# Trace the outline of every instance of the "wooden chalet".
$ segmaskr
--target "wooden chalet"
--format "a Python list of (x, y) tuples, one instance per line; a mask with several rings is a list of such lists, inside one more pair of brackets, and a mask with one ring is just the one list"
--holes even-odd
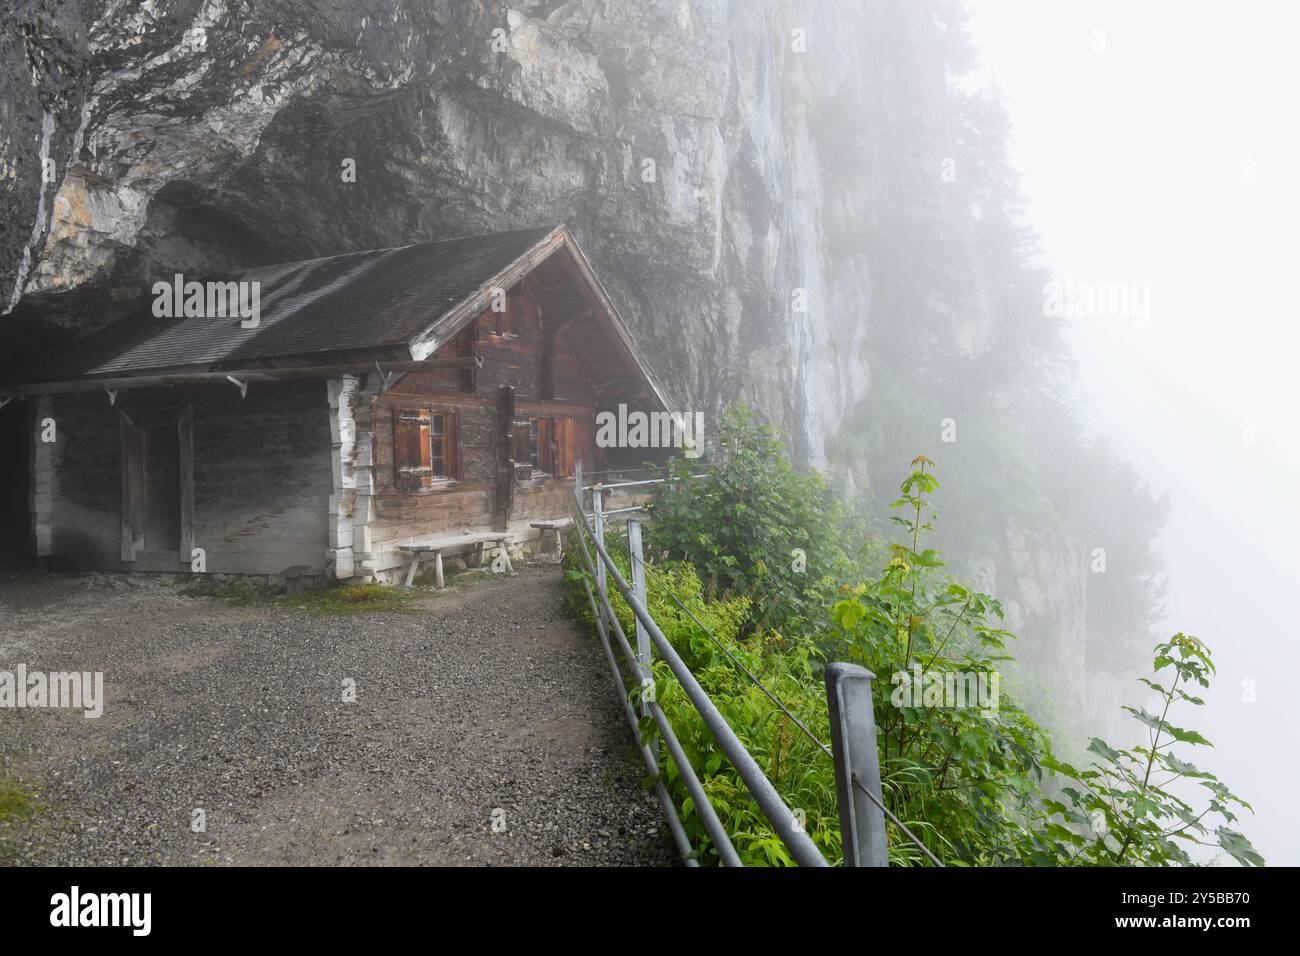
[(31, 520), (37, 559), (48, 568), (171, 571), (192, 570), (199, 550), (208, 573), (284, 574), (389, 580), (408, 563), (412, 549), (454, 536), (507, 531), (517, 543), (538, 536), (534, 523), (570, 515), (573, 466), (604, 470), (610, 463), (595, 441), (595, 414), (604, 409), (671, 410), (616, 310), (567, 228), (560, 226), (457, 239), (257, 268), (220, 279), (260, 284), (258, 325), (245, 329), (238, 317), (159, 319), (148, 308), (96, 331), (0, 394), (25, 400), (31, 417)]

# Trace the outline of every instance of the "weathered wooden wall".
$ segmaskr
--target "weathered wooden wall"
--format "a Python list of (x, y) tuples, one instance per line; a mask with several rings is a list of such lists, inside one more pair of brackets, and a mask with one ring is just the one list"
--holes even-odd
[[(592, 469), (599, 459), (594, 440), (595, 390), (574, 336), (561, 332), (547, 343), (543, 321), (562, 327), (563, 316), (544, 316), (525, 279), (521, 291), (508, 296), (510, 313), (502, 319), (488, 309), (440, 354), (448, 356), (472, 350), (483, 356), (483, 365), (471, 380), (460, 370), (410, 373), (374, 403), (374, 514), (369, 526), (371, 549), (365, 566), (372, 571), (386, 571), (400, 566), (404, 560), (398, 548), (402, 542), (472, 530), (489, 530), (493, 525), (497, 488), (497, 392), (503, 385), (515, 388), (517, 419), (567, 417), (576, 423), (574, 455)], [(428, 489), (402, 490), (397, 487), (394, 462), (393, 417), (396, 409), (428, 407), (435, 413), (456, 412), (459, 427), (460, 467), (458, 481), (438, 482)], [(571, 511), (572, 477), (554, 478), (547, 476), (517, 483), (508, 524), (518, 541), (538, 537), (530, 521), (566, 517)], [(551, 359), (548, 374), (544, 356)], [(498, 327), (510, 330), (498, 335)]]
[(190, 556), (180, 556), (180, 540), (165, 550), (152, 544), (131, 562), (121, 560), (121, 449), (118, 411), (125, 411), (138, 427), (174, 428), (187, 406), (193, 406), (194, 490), (193, 545), (205, 549), (207, 572), (276, 574), (293, 565), (307, 565), (313, 575), (325, 572), (329, 501), (332, 487), (328, 409), (325, 383), (318, 381), (252, 384), (243, 400), (234, 385), (121, 391), (114, 408), (102, 392), (51, 396), (49, 410), (58, 427), (58, 440), (50, 449), (50, 541), (46, 563), (55, 567), (156, 571), (186, 571)]

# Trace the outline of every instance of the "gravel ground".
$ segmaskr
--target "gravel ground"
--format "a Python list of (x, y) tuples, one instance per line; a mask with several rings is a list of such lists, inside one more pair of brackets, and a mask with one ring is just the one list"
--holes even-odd
[[(104, 671), (106, 705), (102, 718), (88, 720), (77, 711), (0, 709), (0, 792), (26, 791), (39, 809), (27, 820), (11, 811), (0, 822), (0, 860), (23, 864), (191, 864), (672, 865), (674, 856), (660, 809), (638, 784), (642, 774), (601, 650), (560, 611), (559, 569), (534, 565), (503, 577), (481, 575), (440, 592), (421, 591), (413, 609), (329, 617), (285, 607), (236, 607), (214, 598), (185, 597), (168, 579), (111, 575), (12, 574), (0, 576), (0, 669)], [(344, 702), (344, 679), (355, 681), (356, 702)], [(196, 809), (206, 814), (206, 832), (192, 832)]]

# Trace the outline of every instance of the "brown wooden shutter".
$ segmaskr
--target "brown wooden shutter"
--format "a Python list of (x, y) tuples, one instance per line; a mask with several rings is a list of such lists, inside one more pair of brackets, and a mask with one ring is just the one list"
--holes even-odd
[(450, 479), (460, 479), (460, 464), (461, 460), (460, 435), (458, 424), (458, 413), (448, 412), (443, 414), (444, 420), (444, 449), (446, 477)]
[(565, 450), (566, 476), (573, 476), (575, 472), (575, 466), (580, 445), (578, 420), (571, 418), (565, 420)]
[(538, 465), (540, 472), (551, 473), (554, 460), (551, 447), (552, 432), (550, 419), (538, 419)]
[(552, 474), (557, 477), (566, 477), (572, 474), (571, 440), (571, 421), (566, 418), (555, 418), (550, 420), (552, 439), (554, 449)]
[(430, 413), (428, 409), (395, 409), (393, 421), (394, 427), (394, 453), (395, 485), (402, 490), (411, 490), (430, 487), (432, 482), (432, 472), (429, 441)]

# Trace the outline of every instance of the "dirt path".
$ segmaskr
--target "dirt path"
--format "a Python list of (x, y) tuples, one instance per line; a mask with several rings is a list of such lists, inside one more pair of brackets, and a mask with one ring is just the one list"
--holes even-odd
[[(489, 577), (421, 597), (416, 609), (332, 617), (281, 607), (234, 607), (218, 599), (186, 597), (160, 578), (30, 573), (0, 577), (0, 669), (104, 671), (105, 713), (96, 720), (65, 710), (0, 709), (0, 860), (27, 864), (308, 864), (665, 865), (674, 861), (660, 810), (638, 785), (642, 774), (598, 647), (561, 613), (557, 568), (533, 566), (511, 577)], [(356, 702), (343, 700), (347, 680), (355, 682)], [(196, 811), (204, 812), (206, 831), (193, 832)]]

